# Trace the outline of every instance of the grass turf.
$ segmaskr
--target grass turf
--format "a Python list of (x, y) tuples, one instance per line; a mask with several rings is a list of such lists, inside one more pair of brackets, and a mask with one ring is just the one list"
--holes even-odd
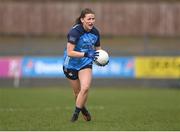
[(27, 130), (34, 131), (32, 130), (48, 131), (55, 130), (53, 131), (71, 130), (75, 131), (78, 130), (99, 131), (97, 130), (107, 131), (111, 130), (112, 131), (140, 130), (165, 131), (180, 130), (180, 107), (179, 103), (180, 97), (180, 91), (176, 89), (163, 89), (147, 88), (143, 89), (137, 88), (113, 88), (109, 87), (105, 88), (92, 88), (90, 91), (88, 101), (88, 107), (92, 115), (92, 122), (85, 122), (80, 114), (79, 121), (71, 124), (70, 120), (72, 113), (74, 109), (74, 99), (72, 91), (70, 88), (0, 88), (0, 131), (13, 130)]

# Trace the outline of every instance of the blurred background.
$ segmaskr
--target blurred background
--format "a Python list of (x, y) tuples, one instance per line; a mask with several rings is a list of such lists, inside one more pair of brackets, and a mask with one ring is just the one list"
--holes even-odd
[(87, 7), (93, 9), (96, 14), (96, 24), (101, 34), (101, 46), (110, 54), (110, 62), (108, 66), (102, 68), (94, 65), (93, 74), (94, 78), (93, 85), (99, 86), (97, 85), (106, 86), (111, 85), (123, 87), (143, 87), (180, 88), (180, 1), (176, 0), (80, 0), (76, 1), (64, 0), (0, 0), (0, 87), (13, 87), (56, 86), (60, 87), (68, 84), (64, 77), (62, 69), (63, 53), (67, 41), (66, 37), (67, 33), (74, 23), (75, 19), (79, 16), (81, 10)]

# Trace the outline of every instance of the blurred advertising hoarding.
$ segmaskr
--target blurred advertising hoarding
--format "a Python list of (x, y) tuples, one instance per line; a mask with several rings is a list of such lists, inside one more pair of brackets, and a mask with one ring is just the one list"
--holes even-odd
[[(50, 78), (57, 77), (64, 77), (63, 70), (63, 58), (61, 57), (24, 57), (22, 61), (22, 76), (25, 77), (46, 77)], [(97, 78), (104, 78), (123, 77), (128, 77), (133, 78), (134, 76), (134, 59), (130, 57), (121, 57), (123, 58), (117, 57), (113, 57), (115, 58), (111, 58), (109, 63), (108, 65), (104, 67), (100, 67), (96, 65), (93, 65), (93, 76)]]
[(134, 66), (134, 57), (111, 57), (109, 61), (109, 64), (107, 66), (103, 67), (102, 67), (95, 65), (93, 67), (93, 73), (94, 77), (101, 78), (134, 78), (135, 74), (133, 73), (135, 73)]
[(135, 62), (136, 77), (139, 78), (180, 78), (180, 57), (169, 57), (171, 56), (165, 57), (161, 57), (155, 56), (157, 57), (136, 57)]
[(21, 57), (0, 57), (0, 77), (3, 78), (10, 78), (17, 77), (21, 77), (21, 59), (22, 61)]
[(50, 77), (48, 78), (57, 77), (64, 77), (63, 71), (62, 70), (63, 64), (62, 66), (63, 60), (63, 58), (61, 57), (24, 57), (22, 61), (22, 76), (25, 77)]
[[(111, 57), (108, 65), (104, 67), (100, 67), (94, 64), (93, 67), (93, 76), (96, 78), (177, 78), (175, 79), (180, 78), (180, 57), (169, 57), (171, 56), (164, 57), (160, 57), (156, 56), (152, 57), (143, 57), (138, 56), (140, 57)], [(62, 71), (63, 63), (63, 58), (62, 56), (56, 57), (32, 57), (28, 56), (30, 57), (0, 57), (0, 78), (22, 78), (20, 77), (29, 78), (60, 78), (64, 78), (63, 69)]]

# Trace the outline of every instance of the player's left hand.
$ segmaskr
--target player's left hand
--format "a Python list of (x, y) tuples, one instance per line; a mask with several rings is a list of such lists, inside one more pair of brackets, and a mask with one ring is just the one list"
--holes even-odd
[(84, 53), (84, 57), (87, 57), (93, 59), (91, 60), (96, 60), (99, 55), (99, 52), (98, 52), (94, 50), (88, 50), (88, 51)]

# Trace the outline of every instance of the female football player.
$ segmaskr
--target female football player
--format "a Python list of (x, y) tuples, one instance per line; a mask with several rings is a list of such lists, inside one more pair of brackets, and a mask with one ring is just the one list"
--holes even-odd
[(69, 32), (67, 36), (68, 42), (67, 41), (67, 46), (64, 51), (64, 57), (63, 70), (66, 77), (69, 81), (73, 89), (76, 101), (75, 106), (76, 104), (75, 109), (71, 119), (72, 122), (75, 122), (78, 118), (80, 111), (86, 121), (90, 121), (91, 120), (91, 116), (86, 106), (85, 107), (87, 101), (88, 93), (92, 79), (92, 64), (93, 60), (95, 60), (99, 53), (95, 51), (101, 49), (100, 44), (100, 37), (99, 32), (95, 27), (94, 25), (95, 21), (95, 14), (91, 9), (87, 8), (83, 10), (82, 10), (80, 15), (77, 19), (75, 24)]

